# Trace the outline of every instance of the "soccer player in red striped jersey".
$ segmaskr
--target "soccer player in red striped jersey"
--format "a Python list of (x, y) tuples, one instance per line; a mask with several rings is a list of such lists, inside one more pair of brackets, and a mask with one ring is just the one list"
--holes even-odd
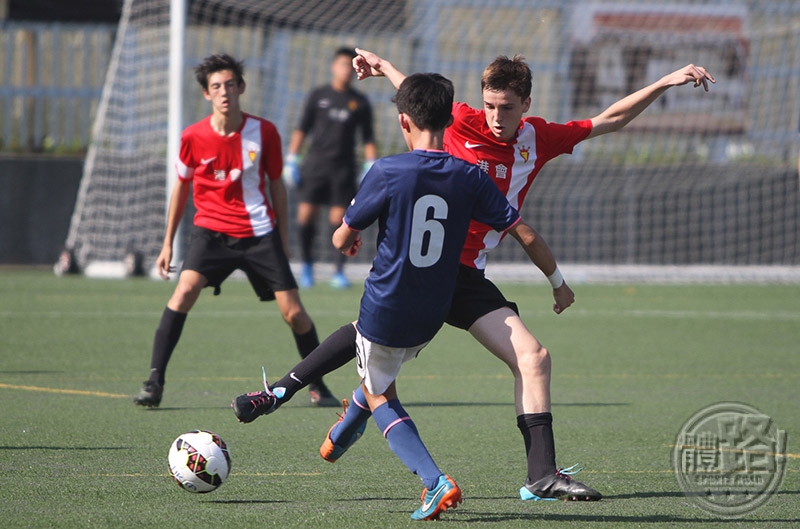
[[(521, 56), (509, 57), (500, 56), (485, 69), (481, 79), (483, 109), (474, 109), (463, 103), (453, 105), (454, 124), (445, 131), (444, 148), (448, 152), (476, 164), (489, 174), (513, 207), (520, 209), (532, 182), (546, 162), (562, 154), (571, 153), (575, 145), (584, 140), (621, 129), (670, 87), (692, 83), (707, 90), (714, 79), (703, 67), (689, 65), (620, 100), (594, 118), (562, 124), (550, 123), (539, 117), (524, 117), (531, 105), (532, 72)], [(551, 357), (548, 351), (531, 333), (519, 317), (515, 304), (507, 300), (485, 276), (486, 254), (500, 242), (502, 234), (473, 221), (462, 255), (457, 288), (447, 322), (469, 332), (492, 353), (506, 363), (514, 374), (517, 423), (525, 442), (528, 464), (527, 477), (519, 492), (523, 501), (562, 498), (574, 500), (598, 500), (602, 496), (597, 491), (572, 479), (570, 469), (559, 469), (556, 465), (550, 398)], [(541, 252), (536, 251), (536, 232), (526, 236), (514, 235), (534, 262), (550, 279), (555, 300), (554, 310), (558, 314), (572, 303), (574, 296), (555, 265), (541, 260)], [(353, 63), (359, 79), (374, 76), (386, 76), (397, 88), (405, 78), (391, 63), (370, 52), (356, 48), (358, 55)]]
[[(240, 97), (244, 92), (243, 64), (229, 55), (212, 55), (195, 68), (196, 78), (212, 108), (211, 115), (183, 130), (176, 169), (179, 177), (172, 194), (168, 210), (166, 236), (156, 264), (162, 279), (168, 279), (173, 255), (173, 243), (190, 191), (197, 211), (194, 217), (194, 226), (176, 288), (163, 313), (154, 337), (150, 376), (134, 400), (137, 405), (156, 407), (161, 402), (167, 364), (179, 340), (187, 314), (194, 305), (204, 287), (211, 285), (219, 295), (221, 283), (236, 269), (244, 271), (260, 301), (277, 301), (282, 316), (292, 330), (300, 356), (304, 357), (319, 344), (314, 324), (302, 305), (288, 261), (287, 234), (287, 198), (281, 175), (283, 165), (280, 136), (272, 122), (243, 112), (240, 107)], [(312, 404), (338, 407), (338, 402), (320, 380), (310, 386)]]

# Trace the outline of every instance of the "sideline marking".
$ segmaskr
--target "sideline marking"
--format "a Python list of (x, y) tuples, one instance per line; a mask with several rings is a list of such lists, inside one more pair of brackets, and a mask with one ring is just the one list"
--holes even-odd
[(28, 391), (34, 391), (46, 393), (51, 393), (66, 394), (117, 398), (129, 398), (129, 395), (92, 391), (64, 389), (30, 386), (25, 386), (0, 383), (0, 388), (21, 390)]

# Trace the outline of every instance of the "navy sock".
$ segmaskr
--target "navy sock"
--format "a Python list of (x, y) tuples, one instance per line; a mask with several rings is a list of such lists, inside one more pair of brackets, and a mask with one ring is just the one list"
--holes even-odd
[(174, 311), (166, 307), (163, 313), (155, 334), (152, 352), (150, 369), (151, 368), (149, 380), (156, 382), (163, 386), (165, 382), (165, 372), (171, 356), (180, 338), (187, 314)]
[(524, 414), (517, 417), (517, 424), (524, 438), (527, 458), (527, 478), (529, 482), (534, 482), (546, 476), (553, 474), (557, 471), (552, 423), (552, 415), (549, 411), (544, 413)]
[(356, 357), (356, 330), (352, 324), (347, 324), (334, 332), (282, 378), (270, 386), (283, 404), (292, 398), (296, 392), (319, 379), (324, 375), (344, 365)]
[(360, 385), (353, 393), (353, 397), (351, 402), (345, 413), (343, 420), (337, 423), (331, 432), (330, 437), (334, 444), (340, 444), (338, 441), (343, 439), (349, 441), (353, 435), (372, 415)]
[(415, 425), (398, 400), (393, 399), (375, 409), (373, 415), (376, 423), (387, 440), (392, 451), (397, 455), (410, 471), (420, 477), (425, 487), (429, 490), (434, 489), (442, 473), (433, 460), (421, 439)]

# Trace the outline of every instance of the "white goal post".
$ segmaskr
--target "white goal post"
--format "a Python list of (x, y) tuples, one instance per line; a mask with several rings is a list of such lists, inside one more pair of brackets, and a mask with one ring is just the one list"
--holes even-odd
[[(672, 88), (622, 131), (581, 143), (573, 154), (551, 162), (537, 177), (521, 213), (544, 235), (560, 262), (593, 271), (593, 276), (662, 280), (666, 274), (707, 279), (715, 268), (726, 281), (790, 281), (800, 264), (800, 199), (798, 195), (798, 125), (800, 110), (800, 4), (792, 0), (669, 0), (665, 1), (445, 0), (125, 0), (66, 246), (77, 267), (88, 274), (100, 264), (132, 262), (121, 274), (152, 269), (163, 239), (167, 201), (181, 129), (209, 113), (190, 70), (208, 54), (226, 52), (244, 60), (248, 88), (242, 99), (244, 110), (275, 122), (286, 146), (309, 90), (328, 81), (331, 53), (341, 45), (365, 47), (389, 58), (402, 72), (437, 71), (454, 81), (457, 99), (481, 107), (480, 78), (483, 69), (496, 55), (524, 55), (534, 72), (531, 114), (556, 122), (590, 118), (625, 95), (690, 62), (706, 65), (718, 81), (707, 93), (687, 87)], [(372, 100), (380, 155), (404, 151), (391, 100), (393, 89), (387, 81), (371, 79), (354, 85)], [(493, 263), (526, 266), (526, 255), (514, 244), (506, 241), (490, 256)], [(188, 207), (181, 234), (192, 220)], [(371, 258), (368, 242), (360, 262)], [(186, 241), (178, 241), (175, 250), (180, 254)], [(290, 236), (295, 232), (290, 213)]]

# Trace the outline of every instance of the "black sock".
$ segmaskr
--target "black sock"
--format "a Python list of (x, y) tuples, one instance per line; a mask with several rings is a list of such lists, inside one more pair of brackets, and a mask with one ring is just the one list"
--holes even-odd
[(301, 335), (293, 332), (293, 334), (300, 357), (305, 358), (315, 349), (320, 345), (314, 324), (313, 323), (311, 329), (305, 333)]
[(527, 457), (527, 476), (528, 482), (534, 482), (546, 476), (554, 474), (557, 470), (556, 465), (553, 429), (552, 428), (552, 415), (549, 411), (542, 413), (524, 414), (517, 417), (517, 425), (524, 438)]
[(310, 222), (306, 224), (300, 225), (299, 229), (301, 252), (301, 256), (303, 263), (309, 264), (313, 263), (313, 253), (312, 255), (313, 241), (315, 236), (316, 230), (315, 222)]
[(277, 393), (281, 403), (285, 403), (293, 397), (296, 392), (319, 379), (324, 375), (344, 365), (354, 358), (356, 349), (355, 343), (356, 337), (355, 327), (351, 324), (347, 324), (334, 332), (300, 362), (286, 375), (270, 387), (275, 391), (278, 387)]
[(162, 315), (159, 325), (156, 330), (153, 346), (151, 361), (151, 371), (149, 380), (156, 382), (163, 386), (165, 381), (165, 373), (167, 365), (174, 350), (180, 338), (187, 314), (174, 311), (166, 307)]

